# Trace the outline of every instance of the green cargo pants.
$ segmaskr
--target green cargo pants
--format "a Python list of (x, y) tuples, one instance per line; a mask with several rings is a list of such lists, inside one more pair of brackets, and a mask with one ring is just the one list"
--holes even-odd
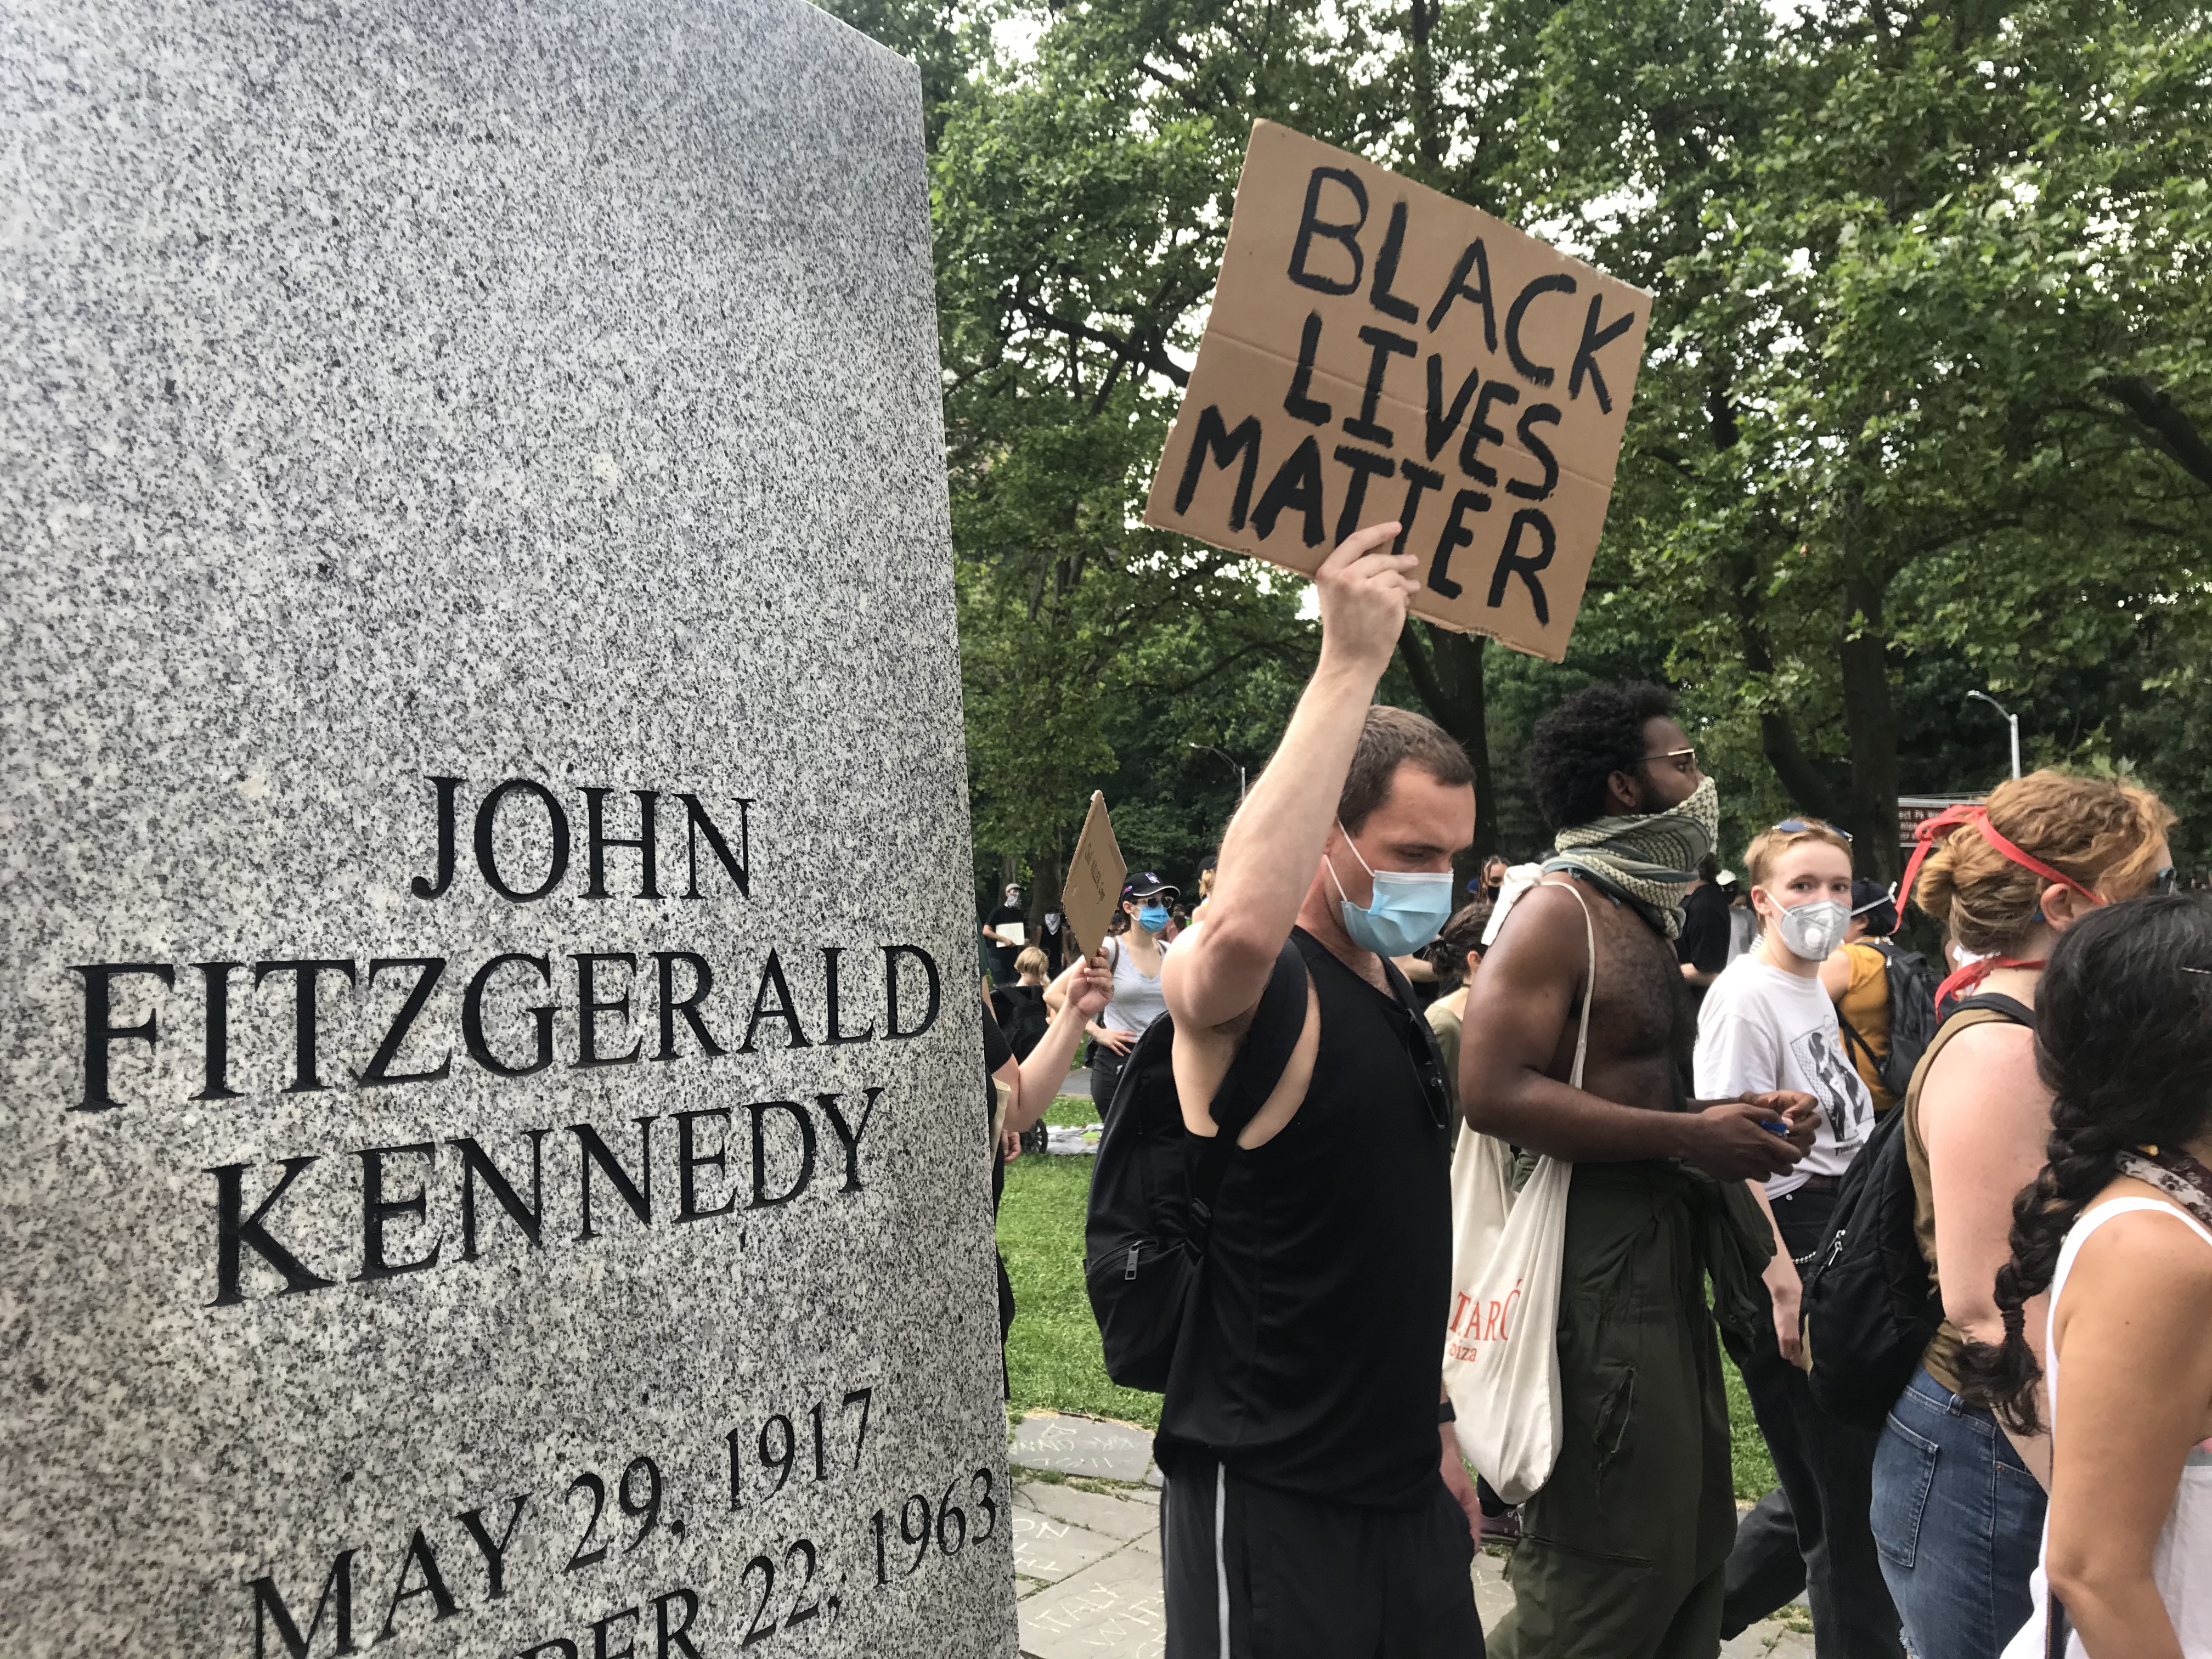
[(1551, 1478), (1523, 1509), (1522, 1535), (1507, 1571), (1516, 1603), (1488, 1638), (1490, 1659), (1716, 1659), (1723, 1596), (1723, 1572), (1735, 1525), (1727, 1408), (1714, 1324), (1706, 1305), (1702, 1230), (1683, 1175), (1666, 1164), (1578, 1164), (1573, 1174), (1565, 1237), (1559, 1334), (1563, 1404), (1562, 1449)]

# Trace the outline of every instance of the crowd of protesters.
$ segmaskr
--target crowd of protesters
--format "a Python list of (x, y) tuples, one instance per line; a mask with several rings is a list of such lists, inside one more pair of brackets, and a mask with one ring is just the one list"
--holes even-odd
[[(1571, 696), (1536, 725), (1528, 761), (1553, 848), (1522, 866), (1494, 856), (1456, 885), (1474, 823), (1471, 769), (1452, 740), (1422, 716), (1372, 704), (1413, 582), (1387, 525), (1348, 538), (1317, 574), (1323, 651), (1280, 745), (1204, 870), (1199, 921), (1170, 949), (1177, 890), (1149, 872), (1130, 882), (1113, 939), (1051, 978), (1035, 949), (1019, 951), (1013, 1012), (1030, 1057), (995, 1068), (1026, 1103), (1029, 1064), (1064, 1078), (1080, 1030), (1091, 1036), (1094, 1097), (1110, 1120), (1130, 1051), (1156, 1020), (1172, 1019), (1170, 1134), (1207, 1182), (1166, 1380), (1159, 1443), (1169, 1659), (1439, 1659), (1484, 1653), (1467, 1567), (1484, 1536), (1511, 1538), (1513, 1607), (1486, 1635), (1492, 1652), (1585, 1659), (1711, 1659), (1724, 1639), (1803, 1595), (1821, 1659), (2212, 1654), (2212, 908), (2173, 888), (2167, 809), (2132, 784), (2037, 771), (1933, 821), (1895, 887), (1840, 828), (1807, 816), (1762, 827), (1723, 868), (1718, 791), (1662, 690), (1598, 684)], [(1557, 1256), (1556, 1455), (1515, 1513), (1465, 1464), (1438, 1354), (1453, 1273), (1454, 1164), (1485, 1135), (1570, 1169)], [(1832, 1341), (1813, 1283), (1846, 1259), (1869, 1261), (1907, 1318), (1881, 1352)], [(1722, 1352), (1739, 1370), (1779, 1485), (1738, 1519)], [(1904, 1246), (1881, 1261), (1858, 1237), (1888, 1196)], [(1285, 981), (1305, 988), (1288, 1021), (1265, 999)], [(1896, 937), (1914, 908), (1934, 963)]]

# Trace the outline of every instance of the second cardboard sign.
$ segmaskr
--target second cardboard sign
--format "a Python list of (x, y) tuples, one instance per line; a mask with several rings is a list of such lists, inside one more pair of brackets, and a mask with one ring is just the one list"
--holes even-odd
[(1404, 527), (1397, 545), (1419, 557), (1415, 614), (1556, 661), (1563, 659), (1603, 524), (1650, 314), (1648, 296), (1485, 213), (1286, 128), (1262, 120), (1253, 128), (1218, 289), (1195, 367), (1149, 495), (1146, 521), (1310, 574), (1354, 528), (1397, 519)]
[(1062, 908), (1079, 949), (1086, 955), (1096, 954), (1106, 937), (1120, 906), (1121, 891), (1127, 878), (1127, 865), (1118, 847), (1103, 793), (1095, 791), (1063, 884)]

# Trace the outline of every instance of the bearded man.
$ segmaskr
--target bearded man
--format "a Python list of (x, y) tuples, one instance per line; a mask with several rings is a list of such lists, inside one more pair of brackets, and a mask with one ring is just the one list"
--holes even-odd
[[(1460, 1088), (1469, 1127), (1575, 1164), (1565, 1224), (1558, 1333), (1563, 1407), (1560, 1455), (1547, 1483), (1528, 1502), (1510, 1571), (1516, 1604), (1490, 1637), (1494, 1656), (1575, 1655), (1577, 1659), (1714, 1659), (1735, 1519), (1727, 1407), (1706, 1277), (1721, 1317), (1751, 1330), (1761, 1315), (1752, 1284), (1771, 1254), (1771, 1233), (1745, 1183), (1789, 1170), (1810, 1146), (1815, 1121), (1810, 1097), (1780, 1092), (1714, 1103), (1692, 1102), (1686, 1080), (1696, 1030), (1675, 950), (1683, 896), (1717, 836), (1717, 797), (1661, 688), (1598, 685), (1571, 696), (1536, 725), (1529, 756), (1537, 804), (1557, 836), (1541, 880), (1519, 895), (1474, 981), (1464, 1016)], [(1569, 1086), (1582, 1002), (1589, 998), (1589, 1050), (1581, 1088)]]

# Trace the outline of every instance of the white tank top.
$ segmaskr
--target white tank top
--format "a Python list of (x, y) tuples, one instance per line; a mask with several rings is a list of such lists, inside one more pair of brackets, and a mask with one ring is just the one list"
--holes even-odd
[(1124, 940), (1117, 937), (1109, 941), (1109, 953), (1112, 962), (1113, 998), (1097, 1018), (1107, 1028), (1141, 1034), (1166, 1010), (1159, 975), (1159, 963), (1149, 976), (1139, 969)]
[[(2191, 1449), (2154, 1555), (2154, 1577), (2185, 1659), (2212, 1659), (2212, 1439)], [(2063, 1240), (2053, 1280), (2045, 1347), (2051, 1420), (2056, 1435), (2058, 1413), (2058, 1358), (2054, 1336), (2057, 1308), (2070, 1270), (2084, 1242), (2106, 1220), (2131, 1212), (2158, 1211), (2179, 1217), (2210, 1247), (2212, 1233), (2178, 1206), (2148, 1198), (2128, 1197), (2098, 1205), (2078, 1218)], [(2041, 1556), (2030, 1583), (2033, 1610), (2027, 1623), (2006, 1648), (2002, 1659), (2045, 1659), (2048, 1586)], [(2067, 1659), (2087, 1659), (2087, 1650), (2078, 1632), (2069, 1635)], [(2047, 1518), (2042, 1553), (2048, 1553)]]

